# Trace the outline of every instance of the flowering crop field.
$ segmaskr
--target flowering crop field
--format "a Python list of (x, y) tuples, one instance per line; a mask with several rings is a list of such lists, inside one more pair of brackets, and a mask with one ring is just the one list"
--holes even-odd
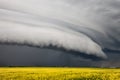
[(6, 68), (2, 67), (0, 69), (0, 80), (120, 80), (120, 69), (99, 68), (68, 68), (52, 67), (4, 67)]

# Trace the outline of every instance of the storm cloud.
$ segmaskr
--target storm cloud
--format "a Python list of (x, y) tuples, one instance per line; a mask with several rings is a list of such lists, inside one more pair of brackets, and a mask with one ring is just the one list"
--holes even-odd
[(74, 51), (78, 53), (79, 54), (83, 53), (89, 56), (93, 55), (97, 57), (106, 58), (107, 58), (105, 50), (108, 49), (106, 50), (120, 51), (120, 21), (120, 1), (118, 0), (103, 0), (105, 1), (97, 0), (51, 0), (53, 1), (45, 0), (10, 0), (12, 1), (6, 0), (0, 0), (0, 43), (9, 44), (20, 44), (33, 46), (42, 47), (48, 47), (50, 46), (58, 48), (62, 48), (66, 50), (67, 51)]

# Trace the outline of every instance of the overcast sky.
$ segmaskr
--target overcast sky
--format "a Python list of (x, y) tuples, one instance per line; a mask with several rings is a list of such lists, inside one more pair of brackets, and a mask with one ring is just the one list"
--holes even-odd
[(87, 66), (110, 67), (120, 67), (120, 58), (119, 60), (120, 52), (120, 1), (118, 0), (103, 0), (105, 1), (97, 0), (51, 0), (53, 1), (47, 0), (10, 0), (12, 1), (6, 0), (0, 0), (0, 65), (3, 66)]

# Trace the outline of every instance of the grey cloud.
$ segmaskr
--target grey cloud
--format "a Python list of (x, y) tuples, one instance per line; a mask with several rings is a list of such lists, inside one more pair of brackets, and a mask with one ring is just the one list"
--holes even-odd
[(51, 1), (47, 0), (17, 0), (11, 0), (11, 3), (7, 0), (0, 0), (0, 30), (0, 42), (3, 43), (8, 43), (25, 44), (34, 46), (38, 46), (42, 47), (51, 45), (57, 47), (57, 48), (61, 48), (61, 47), (69, 51), (77, 51), (79, 55), (80, 53), (84, 53), (90, 56), (90, 55), (94, 55), (98, 57), (106, 58), (105, 49), (115, 50), (119, 51), (120, 49), (120, 36), (119, 38), (120, 32), (120, 9), (119, 11), (120, 5), (119, 7), (120, 1), (118, 0), (103, 0), (105, 1), (97, 0), (78, 0), (55, 0)]
[(95, 61), (97, 60), (92, 60), (88, 58), (84, 58), (80, 56), (71, 54), (60, 50), (48, 49), (44, 49), (32, 47), (24, 46), (16, 46), (8, 45), (10, 46), (6, 45), (0, 45), (0, 66), (72, 66), (70, 67), (75, 66), (73, 67), (81, 66), (102, 67), (119, 67), (120, 65), (119, 60), (120, 62), (119, 56), (120, 56), (119, 52), (109, 51), (104, 51), (107, 53), (108, 57), (108, 59), (106, 60), (99, 60)]

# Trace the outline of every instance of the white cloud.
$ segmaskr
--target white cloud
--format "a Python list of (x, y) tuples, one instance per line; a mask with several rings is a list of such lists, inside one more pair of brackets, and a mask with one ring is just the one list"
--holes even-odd
[(90, 54), (102, 57), (106, 57), (106, 56), (102, 50), (104, 48), (112, 49), (116, 50), (120, 50), (120, 25), (120, 9), (119, 11), (120, 5), (119, 7), (120, 1), (118, 0), (103, 0), (105, 1), (97, 0), (78, 0), (51, 0), (53, 1), (45, 0), (10, 0), (12, 1), (6, 0), (0, 0), (0, 41), (3, 42), (13, 42), (22, 44), (25, 43), (33, 45), (42, 46), (49, 46), (50, 44), (57, 47), (62, 47), (66, 49), (67, 50), (73, 50), (86, 53), (86, 54)]

